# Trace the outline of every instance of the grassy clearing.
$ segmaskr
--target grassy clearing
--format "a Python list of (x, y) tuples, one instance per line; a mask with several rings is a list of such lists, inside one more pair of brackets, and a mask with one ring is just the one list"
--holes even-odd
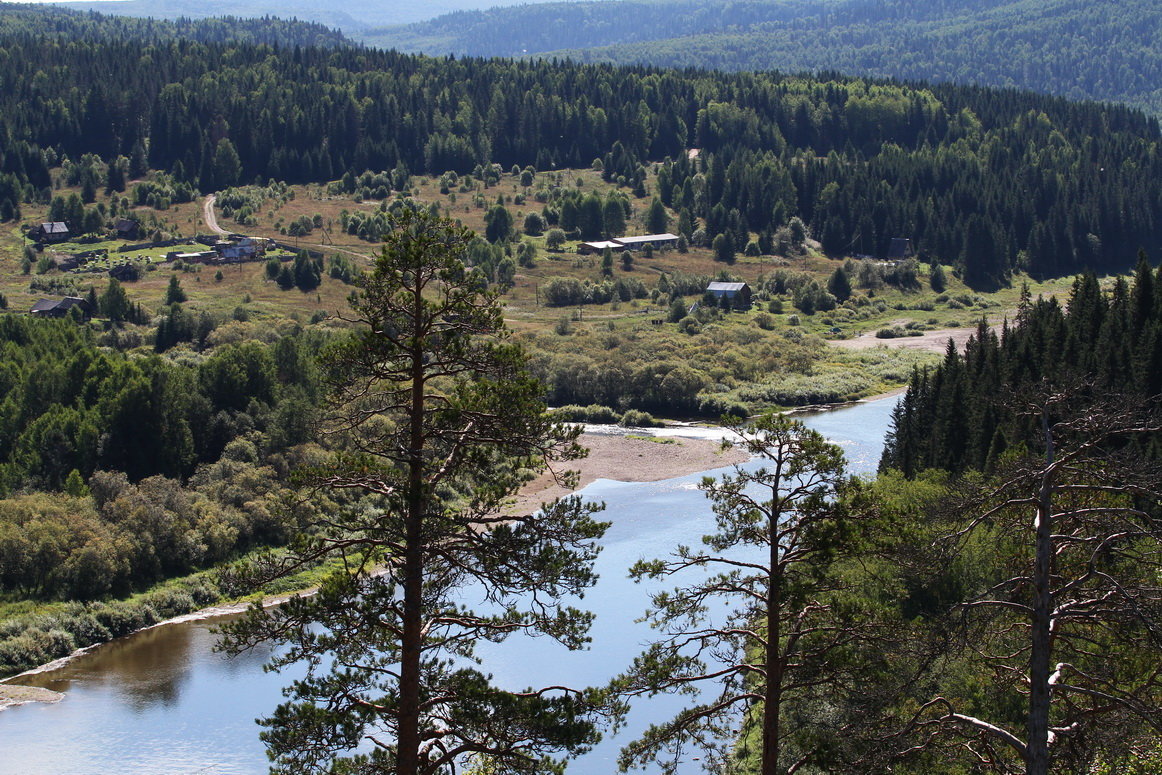
[[(914, 290), (854, 287), (853, 297), (835, 309), (808, 314), (794, 308), (792, 293), (768, 294), (761, 291), (776, 273), (810, 276), (823, 287), (840, 263), (811, 251), (798, 256), (740, 256), (732, 266), (717, 262), (708, 248), (636, 256), (631, 268), (616, 261), (610, 276), (603, 273), (600, 256), (578, 256), (575, 242), (568, 242), (559, 253), (546, 250), (544, 235), (520, 238), (537, 248), (533, 266), (520, 268), (503, 296), (506, 320), (536, 358), (638, 366), (665, 360), (687, 363), (708, 377), (706, 391), (724, 405), (742, 400), (755, 408), (847, 400), (889, 390), (902, 384), (915, 366), (933, 362), (933, 356), (878, 348), (857, 353), (826, 347), (826, 341), (890, 333), (904, 337), (927, 331), (975, 326), (982, 318), (995, 325), (1014, 314), (1023, 282), (1033, 295), (1067, 295), (1071, 279), (1038, 283), (1018, 276), (1011, 287), (987, 295), (968, 290), (946, 266), (947, 287), (940, 294), (932, 290), (923, 264)], [(189, 299), (187, 310), (207, 312), (223, 323), (210, 341), (211, 347), (251, 335), (267, 338), (288, 325), (307, 324), (344, 311), (352, 288), (324, 273), (322, 285), (310, 292), (282, 289), (266, 276), (264, 262), (218, 267), (158, 265), (157, 250), (118, 255), (113, 241), (74, 248), (109, 248), (111, 261), (140, 256), (154, 262), (138, 282), (126, 285), (130, 298), (152, 313), (161, 310), (170, 277), (176, 273)], [(244, 226), (218, 213), (222, 228), (279, 240), (330, 255), (340, 253), (367, 267), (378, 246), (342, 230), (343, 213), (375, 213), (385, 202), (337, 194), (327, 185), (292, 186), (287, 196), (265, 199)], [(442, 187), (439, 178), (413, 178), (408, 196), (482, 233), (486, 209), (503, 199), (518, 230), (527, 214), (542, 211), (536, 190), (545, 184), (605, 193), (614, 187), (589, 169), (538, 174), (532, 187), (523, 187), (517, 177), (505, 172), (498, 184)], [(669, 294), (657, 291), (662, 276), (677, 272), (708, 277), (724, 272), (761, 290), (751, 311), (699, 315), (697, 327), (669, 323)], [(591, 283), (629, 278), (643, 283), (648, 297), (580, 307), (548, 306), (544, 289), (555, 277)], [(10, 310), (25, 310), (46, 293), (29, 286), (37, 277), (20, 274), (24, 241), (17, 227), (0, 234), (0, 293), (7, 295)], [(171, 234), (188, 236), (205, 231), (200, 200), (153, 213)], [(644, 217), (650, 198), (632, 198), (627, 234), (646, 233)], [(103, 289), (107, 281), (101, 273), (71, 276), (78, 292)], [(302, 218), (319, 225), (297, 239), (284, 233)], [(47, 208), (26, 207), (25, 224), (34, 224), (45, 217)]]

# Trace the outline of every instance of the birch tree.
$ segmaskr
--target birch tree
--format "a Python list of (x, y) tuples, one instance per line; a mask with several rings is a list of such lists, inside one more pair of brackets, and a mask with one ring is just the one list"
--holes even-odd
[[(487, 761), (507, 772), (555, 772), (561, 767), (550, 756), (582, 752), (599, 737), (602, 708), (598, 692), (564, 685), (513, 691), (497, 687), (476, 665), (475, 646), (521, 632), (547, 635), (573, 649), (585, 646), (590, 615), (563, 604), (565, 596), (580, 594), (595, 581), (592, 566), (605, 525), (590, 518), (596, 508), (573, 498), (548, 505), (537, 515), (502, 516), (501, 505), (534, 472), (580, 455), (576, 429), (547, 420), (540, 385), (527, 374), (523, 352), (508, 342), (497, 298), (481, 289), (462, 261), (473, 235), (445, 220), (405, 210), (397, 216), (382, 252), (352, 303), (354, 333), (328, 358), (334, 394), (329, 430), (345, 450), (334, 465), (308, 473), (312, 484), (361, 497), (312, 521), (291, 555), (268, 573), (275, 576), (324, 558), (342, 562), (313, 597), (300, 597), (267, 612), (256, 609), (232, 631), (228, 645), (237, 650), (267, 638), (287, 645), (271, 662), (273, 669), (304, 663), (309, 673), (288, 690), (289, 699), (265, 722), (264, 736), (276, 772), (394, 773), (401, 775), (453, 773), (470, 761)], [(487, 610), (476, 612), (464, 602), (469, 587), (485, 598)]]

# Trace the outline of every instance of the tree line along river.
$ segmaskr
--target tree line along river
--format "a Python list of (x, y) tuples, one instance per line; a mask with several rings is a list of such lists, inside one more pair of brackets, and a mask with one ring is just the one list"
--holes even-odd
[[(298, 676), (292, 673), (270, 674), (260, 669), (269, 652), (255, 651), (231, 659), (215, 652), (213, 628), (220, 620), (211, 619), (157, 627), (102, 646), (56, 670), (20, 678), (19, 682), (65, 693), (65, 700), (55, 704), (29, 704), (0, 712), (0, 775), (97, 775), (102, 772), (123, 775), (262, 775), (268, 764), (255, 719), (270, 714), (281, 699), (281, 688)], [(660, 557), (679, 544), (696, 545), (714, 523), (708, 502), (697, 486), (703, 475), (723, 472), (719, 469), (657, 482), (627, 483), (599, 480), (582, 491), (587, 498), (607, 503), (603, 518), (612, 522), (596, 567), (601, 579), (580, 604), (596, 613), (590, 651), (570, 652), (548, 639), (516, 638), (479, 649), (486, 669), (501, 685), (517, 688), (544, 683), (602, 684), (629, 665), (651, 633), (646, 625), (634, 622), (646, 610), (652, 586), (629, 581), (627, 567), (642, 557)], [(851, 473), (874, 474), (896, 396), (800, 416), (804, 422), (844, 449)], [(687, 698), (660, 697), (636, 702), (626, 728), (568, 766), (573, 775), (605, 775), (616, 771), (616, 751), (651, 723), (667, 718), (682, 707)], [(682, 768), (683, 774), (701, 771), (693, 759)]]

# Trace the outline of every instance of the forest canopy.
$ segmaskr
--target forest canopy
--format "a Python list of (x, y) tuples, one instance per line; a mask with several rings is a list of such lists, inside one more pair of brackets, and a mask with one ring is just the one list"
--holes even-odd
[(762, 0), (705, 2), (701, 0), (623, 0), (619, 2), (569, 2), (458, 12), (406, 26), (361, 32), (356, 37), (368, 44), (430, 54), (515, 57), (537, 55), (589, 62), (720, 69), (726, 71), (841, 72), (851, 75), (1021, 88), (1073, 98), (1123, 102), (1157, 114), (1162, 108), (1157, 85), (1160, 62), (1156, 39), (1161, 16), (1157, 4), (1146, 0), (1054, 0), (1032, 4), (1018, 0), (948, 0), (937, 3), (918, 0), (816, 2), (812, 0)]
[(256, 180), (319, 182), (383, 170), (406, 182), (408, 173), (470, 172), (487, 163), (547, 170), (602, 164), (605, 176), (643, 195), (647, 166), (670, 159), (656, 193), (665, 205), (704, 227), (707, 241), (726, 231), (741, 252), (750, 234), (770, 234), (797, 216), (807, 223), (829, 255), (884, 255), (893, 237), (909, 237), (921, 257), (961, 265), (973, 286), (1002, 284), (1015, 268), (1050, 277), (1087, 268), (1101, 272), (1130, 268), (1139, 247), (1157, 245), (1162, 224), (1162, 179), (1157, 122), (1132, 109), (972, 87), (908, 85), (841, 78), (808, 78), (558, 63), (439, 59), (341, 46), (283, 46), (127, 36), (97, 24), (76, 39), (46, 32), (49, 22), (3, 23), (0, 12), (0, 218), (14, 218), (21, 203), (49, 197), (49, 167), (88, 153), (163, 170), (205, 192)]

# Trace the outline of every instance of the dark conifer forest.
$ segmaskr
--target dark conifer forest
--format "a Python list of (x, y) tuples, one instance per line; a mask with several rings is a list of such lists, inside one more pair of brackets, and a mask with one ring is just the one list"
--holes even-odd
[(1157, 121), (1126, 107), (1081, 103), (1009, 90), (878, 82), (838, 77), (819, 79), (561, 63), (432, 58), (351, 47), (202, 41), (173, 34), (161, 22), (141, 26), (96, 16), (9, 14), (0, 25), (0, 135), (3, 149), (0, 218), (14, 218), (21, 202), (47, 197), (48, 167), (61, 158), (90, 153), (171, 172), (206, 192), (254, 180), (327, 181), (367, 171), (468, 172), (487, 162), (549, 170), (602, 163), (606, 178), (640, 188), (647, 164), (663, 163), (658, 194), (666, 205), (704, 222), (707, 240), (725, 233), (741, 251), (747, 233), (769, 234), (796, 215), (806, 221), (829, 255), (884, 255), (892, 237), (910, 237), (922, 258), (961, 264), (969, 284), (982, 288), (1002, 283), (1015, 267), (1040, 276), (1128, 269), (1142, 246), (1153, 251), (1162, 227), (1162, 181)]
[(1144, 0), (841, 0), (832, 3), (819, 0), (624, 0), (620, 2), (564, 2), (454, 13), (406, 26), (359, 32), (359, 40), (382, 47), (426, 53), (486, 56), (555, 56), (576, 61), (722, 69), (727, 71), (840, 72), (853, 75), (1023, 88), (1074, 98), (1124, 102), (1157, 114), (1162, 107), (1158, 87), (1161, 62), (1156, 44), (1161, 17), (1156, 3)]
[[(898, 469), (910, 476), (926, 469), (941, 469), (954, 473), (994, 470), (1007, 453), (1024, 448), (1036, 448), (1041, 430), (1025, 416), (1023, 401), (1045, 385), (1076, 393), (1076, 404), (1102, 396), (1119, 396), (1126, 401), (1147, 401), (1162, 394), (1162, 278), (1143, 257), (1130, 284), (1119, 278), (1103, 290), (1096, 276), (1087, 273), (1077, 278), (1067, 305), (1054, 298), (1025, 301), (1012, 325), (1006, 324), (999, 332), (982, 327), (963, 354), (950, 349), (941, 367), (916, 373), (896, 413), (881, 466)], [(1156, 434), (1152, 442), (1140, 451), (1155, 459), (1161, 452)]]

